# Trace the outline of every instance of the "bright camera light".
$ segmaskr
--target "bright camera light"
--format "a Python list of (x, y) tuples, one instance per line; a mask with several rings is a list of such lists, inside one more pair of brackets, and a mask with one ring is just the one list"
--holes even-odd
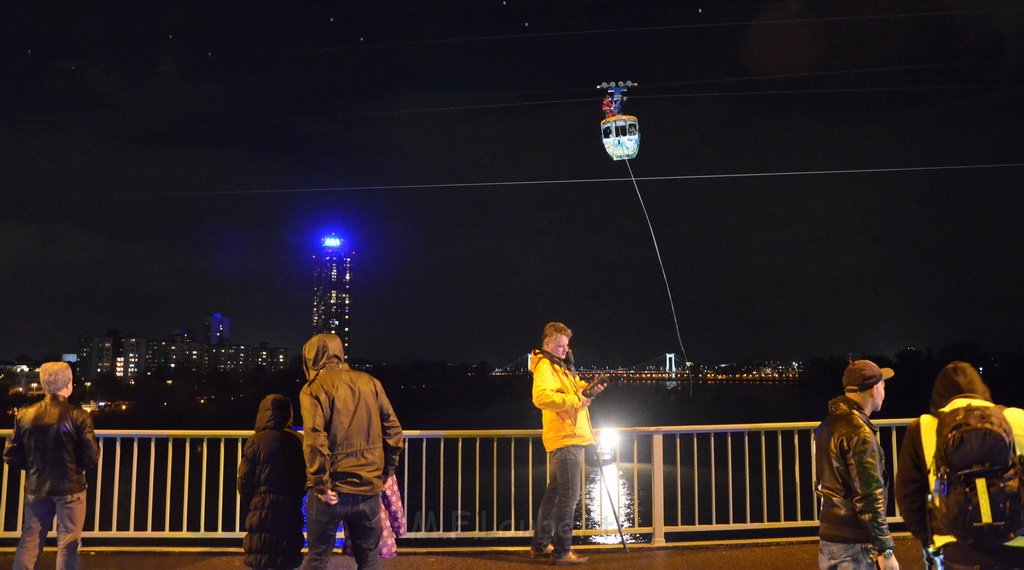
[(613, 450), (617, 449), (619, 442), (619, 433), (613, 429), (604, 429), (600, 431), (598, 438), (598, 448), (602, 450)]

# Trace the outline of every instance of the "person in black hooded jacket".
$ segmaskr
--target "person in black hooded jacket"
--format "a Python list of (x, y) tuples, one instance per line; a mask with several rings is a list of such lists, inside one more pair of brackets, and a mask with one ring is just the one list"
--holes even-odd
[[(908, 427), (899, 450), (895, 489), (896, 500), (907, 528), (922, 544), (926, 568), (939, 568), (936, 553), (942, 553), (942, 568), (980, 568), (984, 570), (1024, 568), (1024, 541), (1019, 538), (1004, 546), (981, 547), (962, 543), (945, 534), (946, 530), (939, 527), (929, 513), (928, 502), (932, 484), (928, 476), (932, 458), (926, 458), (922, 441), (922, 419), (916, 419)], [(982, 406), (993, 405), (990, 390), (976, 369), (967, 362), (953, 361), (940, 371), (935, 381), (929, 405), (932, 416), (947, 410), (967, 405)], [(1019, 408), (1005, 408), (1004, 414), (1013, 429), (1016, 440), (1024, 436), (1024, 415)], [(1016, 452), (1021, 453), (1022, 446), (1018, 442)]]
[(272, 393), (263, 399), (258, 410), (254, 435), (246, 442), (238, 472), (237, 486), (241, 502), (249, 511), (244, 517), (246, 534), (243, 540), (244, 564), (257, 569), (280, 570), (298, 568), (302, 561), (301, 550), (304, 544), (302, 502), (305, 491), (305, 468), (301, 435), (291, 429), (293, 416), (292, 403), (286, 396)]

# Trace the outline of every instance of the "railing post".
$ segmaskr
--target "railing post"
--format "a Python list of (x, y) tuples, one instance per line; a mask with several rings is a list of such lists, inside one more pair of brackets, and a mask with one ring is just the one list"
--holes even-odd
[(652, 522), (653, 528), (652, 545), (665, 545), (664, 497), (664, 469), (663, 446), (663, 433), (654, 433), (652, 444)]

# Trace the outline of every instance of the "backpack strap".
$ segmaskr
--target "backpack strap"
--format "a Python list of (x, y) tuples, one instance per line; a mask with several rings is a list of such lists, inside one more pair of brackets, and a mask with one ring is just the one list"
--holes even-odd
[[(937, 476), (934, 460), (937, 442), (938, 417), (930, 414), (924, 414), (919, 418), (922, 449), (928, 466), (929, 502), (928, 511), (938, 506), (938, 498), (934, 496), (932, 490), (934, 490)], [(956, 540), (954, 536), (933, 534), (931, 523), (931, 514), (927, 512), (926, 517), (933, 548), (939, 548)]]
[[(1024, 449), (1024, 409), (1013, 407), (1008, 407), (1003, 409), (1003, 413), (1013, 431), (1014, 441), (1018, 456), (1021, 456)], [(1024, 537), (1016, 537), (1003, 545), (1019, 548), (1024, 548)]]
[(1013, 431), (1014, 439), (1018, 456), (1024, 455), (1024, 409), (1013, 407), (1007, 407), (1003, 409), (1003, 413)]

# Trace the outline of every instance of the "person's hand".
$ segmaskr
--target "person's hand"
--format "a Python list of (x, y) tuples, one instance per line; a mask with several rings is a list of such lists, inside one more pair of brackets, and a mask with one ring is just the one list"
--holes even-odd
[(879, 554), (876, 559), (876, 561), (880, 570), (899, 570), (899, 565), (897, 560), (895, 556), (888, 558), (881, 554)]
[(608, 382), (606, 374), (601, 374), (596, 376), (588, 382), (587, 386), (581, 391), (581, 396), (584, 398), (593, 399), (604, 390)]
[(329, 505), (336, 505), (339, 500), (338, 494), (332, 490), (330, 490), (323, 494), (317, 494), (317, 497), (323, 502)]

